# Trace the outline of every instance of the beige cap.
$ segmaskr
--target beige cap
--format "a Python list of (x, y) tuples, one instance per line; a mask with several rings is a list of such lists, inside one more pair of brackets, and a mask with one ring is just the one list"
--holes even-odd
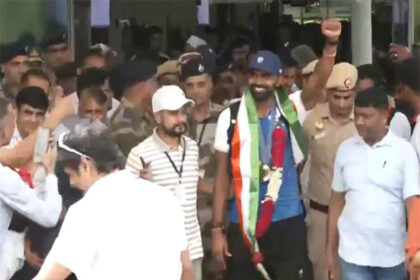
[(342, 91), (352, 90), (355, 86), (357, 81), (358, 75), (357, 68), (351, 64), (347, 63), (340, 63), (335, 65), (327, 83), (326, 89), (334, 89)]
[(301, 72), (302, 72), (302, 75), (308, 75), (313, 73), (316, 66), (319, 60), (317, 59), (315, 60), (314, 60), (310, 62), (303, 68)]
[(178, 66), (178, 61), (176, 60), (170, 60), (164, 63), (159, 66), (157, 72), (157, 76), (159, 77), (166, 74), (178, 74), (178, 69), (177, 64)]

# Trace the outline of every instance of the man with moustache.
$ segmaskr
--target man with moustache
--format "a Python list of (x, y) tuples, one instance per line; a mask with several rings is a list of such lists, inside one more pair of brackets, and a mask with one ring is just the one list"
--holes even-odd
[[(189, 253), (193, 268), (195, 280), (201, 280), (202, 276), (201, 267), (203, 255), (202, 243), (199, 225), (197, 215), (197, 192), (199, 176), (198, 165), (198, 150), (197, 143), (193, 140), (183, 135), (186, 130), (187, 110), (190, 106), (194, 105), (194, 101), (186, 98), (184, 92), (177, 86), (172, 85), (170, 86), (164, 86), (157, 90), (153, 96), (152, 103), (154, 118), (157, 126), (152, 135), (131, 150), (127, 160), (126, 169), (171, 191), (178, 199), (183, 209), (185, 216), (185, 229), (187, 236)], [(158, 206), (159, 198), (155, 198)]]
[[(355, 88), (357, 80), (357, 69), (352, 65), (348, 63), (339, 63), (334, 66), (333, 70), (326, 86), (328, 103), (319, 103), (308, 116), (303, 124), (303, 128), (309, 147), (310, 163), (309, 172), (308, 189), (309, 207), (306, 218), (307, 232), (308, 255), (312, 264), (314, 275), (314, 280), (324, 280), (328, 278), (327, 264), (325, 250), (326, 246), (328, 207), (332, 192), (331, 187), (334, 168), (334, 161), (339, 145), (345, 140), (357, 134), (356, 128), (354, 122), (353, 108), (355, 95)], [(339, 271), (333, 273), (335, 280), (341, 279)], [(335, 260), (338, 264), (338, 255)]]
[[(216, 151), (217, 167), (213, 199), (212, 251), (221, 271), (227, 270), (227, 279), (285, 279), (292, 280), (299, 279), (299, 272), (302, 268), (305, 260), (305, 228), (302, 204), (300, 200), (297, 165), (306, 157), (308, 149), (298, 117), (285, 89), (277, 87), (282, 71), (280, 59), (270, 51), (258, 51), (250, 65), (249, 83), (250, 87), (246, 89), (240, 102), (233, 105), (221, 113), (218, 121), (214, 147)], [(315, 69), (309, 90), (315, 103), (325, 86), (333, 67), (342, 24), (335, 20), (327, 20), (322, 22), (322, 32), (326, 38), (326, 44), (323, 55)], [(225, 214), (230, 180), (234, 183), (235, 195), (228, 208), (230, 225), (225, 232)]]

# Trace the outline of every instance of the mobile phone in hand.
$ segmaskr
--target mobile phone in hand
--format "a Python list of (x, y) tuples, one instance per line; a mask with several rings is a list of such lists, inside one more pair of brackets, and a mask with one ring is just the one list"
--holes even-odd
[(50, 134), (50, 130), (48, 128), (40, 127), (37, 134), (37, 139), (35, 144), (34, 157), (34, 163), (42, 163), (42, 158), (46, 153), (49, 147)]

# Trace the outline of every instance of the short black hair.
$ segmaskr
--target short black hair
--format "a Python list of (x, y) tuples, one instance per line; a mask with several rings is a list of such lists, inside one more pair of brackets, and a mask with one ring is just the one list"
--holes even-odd
[(374, 64), (365, 64), (358, 67), (357, 66), (358, 74), (358, 80), (369, 79), (373, 81), (375, 86), (379, 86), (379, 85), (383, 84), (384, 78), (383, 80), (383, 75), (381, 70), (373, 65)]
[(23, 105), (27, 105), (33, 108), (44, 111), (46, 112), (48, 108), (49, 104), (49, 102), (48, 98), (46, 94), (41, 88), (33, 86), (29, 86), (22, 89), (18, 92), (16, 99), (16, 105), (19, 110)]
[(231, 50), (232, 50), (244, 47), (245, 46), (249, 46), (251, 49), (251, 42), (247, 37), (243, 36), (239, 36), (235, 38), (234, 39), (231, 44)]
[[(64, 136), (63, 142), (67, 146), (91, 158), (98, 171), (98, 172), (107, 174), (115, 170), (124, 168), (126, 159), (118, 147), (109, 130), (104, 124), (99, 121), (82, 120), (84, 122), (79, 123), (71, 132)], [(69, 168), (78, 172), (81, 160), (80, 156), (67, 150), (59, 145), (59, 149), (58, 162), (65, 168)]]
[(397, 65), (396, 74), (396, 78), (397, 84), (402, 84), (410, 88), (414, 91), (420, 95), (420, 58), (416, 57), (414, 57), (403, 61), (399, 64)]
[(35, 77), (40, 78), (46, 81), (51, 85), (51, 81), (50, 78), (44, 70), (37, 68), (32, 68), (34, 69), (29, 69), (27, 72), (22, 75), (21, 82), (23, 84), (27, 84), (28, 81), (31, 76)]
[(106, 105), (107, 101), (108, 101), (108, 97), (101, 88), (93, 86), (94, 87), (90, 87), (83, 89), (80, 93), (80, 98), (87, 97), (94, 99), (96, 103), (102, 106)]
[(93, 68), (89, 68), (82, 72), (77, 81), (77, 93), (80, 98), (80, 93), (85, 89), (91, 87), (101, 87), (105, 82), (109, 75), (107, 71), (101, 69)]
[(376, 86), (369, 89), (360, 92), (356, 95), (355, 102), (355, 106), (360, 107), (366, 108), (367, 107), (371, 107), (373, 108), (387, 111), (389, 107), (388, 94), (388, 93), (385, 87), (381, 86)]

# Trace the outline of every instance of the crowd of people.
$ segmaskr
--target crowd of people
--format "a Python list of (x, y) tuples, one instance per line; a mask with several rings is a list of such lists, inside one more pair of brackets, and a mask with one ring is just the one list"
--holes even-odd
[(73, 50), (65, 33), (49, 34), (39, 43), (39, 49), (29, 48), (27, 37), (1, 47), (0, 136), (0, 280), (105, 279), (243, 280), (247, 279), (322, 280), (379, 280), (418, 279), (420, 270), (420, 127), (417, 122), (420, 111), (420, 59), (411, 55), (408, 47), (390, 45), (387, 70), (371, 63), (357, 67), (347, 62), (335, 63), (342, 29), (339, 20), (327, 19), (320, 25), (325, 44), (322, 55), (318, 58), (308, 45), (303, 45), (278, 53), (256, 49), (249, 39), (239, 35), (222, 59), (203, 39), (193, 35), (185, 42), (185, 52), (175, 59), (169, 59), (161, 45), (160, 28), (150, 28), (150, 50), (136, 54), (123, 64), (117, 64), (118, 54), (104, 44), (93, 45), (78, 62), (73, 59)]

